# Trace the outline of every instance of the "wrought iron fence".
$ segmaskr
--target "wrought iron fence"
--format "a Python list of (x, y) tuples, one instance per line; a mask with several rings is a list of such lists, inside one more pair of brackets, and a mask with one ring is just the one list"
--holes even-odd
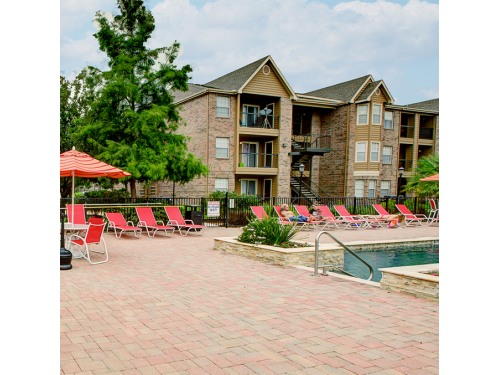
[[(263, 206), (270, 217), (277, 217), (273, 207), (288, 204), (292, 209), (294, 205), (306, 205), (309, 209), (310, 202), (308, 198), (288, 197), (274, 197), (270, 198), (250, 197), (230, 198), (227, 193), (224, 198), (214, 199), (202, 197), (198, 198), (169, 197), (147, 198), (75, 198), (75, 204), (84, 204), (87, 217), (98, 216), (105, 218), (105, 212), (121, 212), (126, 220), (135, 223), (139, 221), (134, 207), (142, 206), (151, 207), (156, 220), (168, 222), (168, 218), (164, 209), (165, 206), (178, 206), (184, 218), (189, 211), (201, 211), (202, 223), (209, 227), (236, 227), (245, 225), (255, 218), (250, 206)], [(356, 197), (329, 197), (319, 198), (319, 203), (327, 205), (335, 215), (334, 205), (344, 205), (352, 215), (377, 215), (371, 204), (381, 204), (391, 214), (399, 213), (395, 205), (399, 203), (404, 204), (413, 214), (423, 214), (427, 215), (430, 208), (429, 198), (387, 196), (383, 197), (364, 198)], [(60, 199), (61, 209), (65, 209), (66, 205), (71, 203), (71, 198)]]

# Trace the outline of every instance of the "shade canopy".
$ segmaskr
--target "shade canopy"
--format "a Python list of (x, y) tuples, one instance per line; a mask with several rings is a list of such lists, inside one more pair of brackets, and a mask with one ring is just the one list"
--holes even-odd
[(85, 177), (89, 178), (94, 177), (102, 177), (121, 178), (131, 176), (131, 174), (93, 158), (89, 155), (85, 153), (77, 151), (74, 149), (60, 154), (60, 177)]
[(437, 174), (423, 178), (418, 181), (439, 181), (439, 173)]

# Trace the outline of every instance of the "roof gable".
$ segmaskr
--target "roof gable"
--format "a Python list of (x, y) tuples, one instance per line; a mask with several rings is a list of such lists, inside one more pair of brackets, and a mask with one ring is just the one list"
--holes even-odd
[(359, 92), (364, 86), (367, 81), (373, 81), (372, 75), (367, 75), (352, 80), (309, 92), (304, 94), (307, 95), (325, 98), (330, 99), (334, 99), (348, 102), (352, 102)]
[(203, 85), (209, 87), (225, 90), (238, 90), (253, 76), (256, 71), (270, 56), (267, 56), (236, 70)]
[(377, 90), (378, 89), (382, 89), (384, 92), (389, 104), (392, 104), (394, 101), (392, 96), (385, 85), (382, 79), (378, 81), (372, 82), (367, 85), (363, 91), (356, 100), (356, 102), (363, 101), (369, 101)]

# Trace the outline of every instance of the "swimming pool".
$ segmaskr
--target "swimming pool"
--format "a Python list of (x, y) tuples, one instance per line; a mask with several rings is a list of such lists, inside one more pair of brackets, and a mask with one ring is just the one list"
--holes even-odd
[[(428, 246), (403, 247), (392, 249), (371, 251), (367, 250), (354, 252), (366, 262), (371, 265), (374, 271), (374, 275), (372, 281), (380, 282), (382, 277), (382, 273), (378, 271), (379, 268), (408, 266), (435, 263), (439, 263), (439, 245)], [(365, 279), (369, 278), (369, 268), (346, 251), (344, 253), (344, 270), (358, 277)]]

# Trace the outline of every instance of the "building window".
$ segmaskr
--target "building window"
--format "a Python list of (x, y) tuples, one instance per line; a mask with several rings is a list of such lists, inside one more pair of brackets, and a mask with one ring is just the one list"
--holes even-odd
[(373, 104), (372, 112), (372, 124), (379, 125), (381, 125), (381, 121), (382, 105), (378, 104)]
[(226, 178), (215, 178), (215, 191), (228, 191), (228, 179)]
[(228, 97), (223, 97), (217, 96), (216, 99), (216, 117), (229, 118), (230, 116), (230, 109), (229, 111), (230, 103), (230, 98)]
[(380, 192), (380, 196), (382, 197), (390, 195), (390, 181), (381, 181)]
[(393, 129), (393, 112), (389, 112), (385, 111), (384, 116), (384, 129)]
[(380, 143), (378, 142), (372, 142), (371, 145), (371, 152), (370, 161), (373, 162), (379, 162)]
[(241, 126), (254, 127), (257, 125), (257, 121), (259, 117), (259, 111), (260, 107), (255, 105), (243, 105), (243, 109), (241, 122)]
[(221, 158), (228, 159), (229, 157), (229, 138), (216, 138), (216, 158)]
[(392, 147), (388, 146), (384, 146), (383, 149), (383, 153), (382, 164), (392, 164)]
[(354, 196), (357, 197), (363, 197), (364, 195), (364, 180), (355, 180), (355, 187)]
[(355, 162), (366, 162), (366, 142), (357, 142), (356, 145), (356, 155)]
[(369, 180), (368, 195), (368, 197), (375, 197), (376, 191), (376, 185), (377, 181), (375, 180)]
[(357, 124), (360, 125), (367, 125), (368, 123), (368, 104), (363, 104), (365, 105), (358, 105), (357, 108)]
[(241, 183), (241, 194), (252, 195), (256, 195), (257, 193), (257, 180), (243, 180), (242, 178)]

